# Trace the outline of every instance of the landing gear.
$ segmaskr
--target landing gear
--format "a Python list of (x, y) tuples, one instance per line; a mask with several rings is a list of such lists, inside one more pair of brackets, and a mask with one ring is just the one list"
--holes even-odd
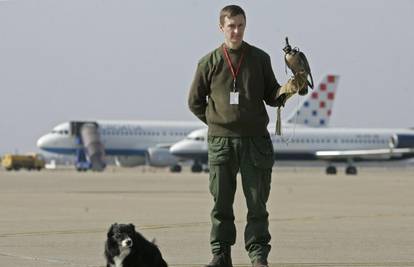
[(345, 170), (346, 175), (357, 175), (357, 168), (356, 168), (352, 159), (348, 159), (347, 162), (348, 163)]
[(345, 173), (348, 175), (357, 175), (357, 168), (355, 166), (351, 165), (350, 165), (346, 167)]
[(329, 175), (335, 175), (337, 174), (337, 170), (335, 166), (331, 165), (329, 165), (326, 169), (326, 174)]
[(170, 171), (174, 173), (178, 173), (182, 171), (182, 167), (179, 165), (178, 164), (170, 166)]
[(203, 171), (202, 165), (196, 161), (196, 163), (195, 161), (191, 168), (191, 171), (195, 173), (199, 173)]

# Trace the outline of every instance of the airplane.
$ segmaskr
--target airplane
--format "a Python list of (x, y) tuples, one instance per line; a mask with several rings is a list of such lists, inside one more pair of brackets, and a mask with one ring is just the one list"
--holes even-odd
[[(414, 157), (414, 129), (380, 129), (320, 128), (302, 127), (294, 128), (291, 126), (283, 127), (284, 136), (275, 135), (275, 131), (272, 125), (269, 129), (275, 153), (274, 157), (276, 161), (281, 160), (323, 160), (328, 162), (326, 169), (326, 174), (336, 174), (338, 169), (334, 166), (334, 162), (347, 162), (347, 166), (345, 170), (346, 174), (353, 175), (357, 175), (357, 169), (353, 162), (360, 161), (400, 160)], [(186, 139), (180, 141), (170, 147), (170, 153), (182, 159), (193, 160), (199, 169), (208, 162), (207, 128), (195, 130), (188, 135)]]
[[(337, 169), (333, 163), (337, 162), (347, 162), (346, 174), (357, 175), (357, 169), (354, 164), (355, 161), (378, 160), (400, 160), (414, 157), (414, 128), (408, 129), (372, 129), (332, 128), (328, 127), (337, 83), (339, 77), (334, 75), (328, 75), (310, 96), (303, 101), (301, 106), (287, 119), (287, 123), (282, 124), (282, 136), (275, 135), (275, 128), (273, 124), (268, 127), (275, 153), (275, 160), (323, 160), (328, 162), (326, 169), (326, 174), (337, 174)], [(207, 164), (208, 157), (207, 152), (207, 128), (193, 130), (185, 139), (178, 142), (170, 147), (170, 153), (182, 159), (194, 161), (193, 169), (200, 171), (203, 164)]]
[[(181, 171), (180, 158), (171, 154), (169, 148), (195, 130), (204, 127), (203, 122), (153, 121), (137, 121), (73, 120), (75, 121), (64, 122), (54, 127), (52, 131), (38, 139), (37, 146), (41, 149), (48, 152), (65, 155), (76, 155), (75, 167), (79, 171), (85, 171), (89, 169), (100, 171), (105, 170), (107, 157), (113, 157), (117, 166), (130, 167), (147, 164), (159, 167), (170, 166), (171, 171)], [(327, 75), (322, 82), (292, 114), (287, 118), (283, 125), (289, 125), (293, 123), (315, 127), (326, 127), (329, 123), (336, 88), (340, 77), (333, 75)], [(200, 165), (196, 163), (191, 167), (193, 171), (201, 171)], [(325, 112), (320, 112), (322, 107)]]
[(97, 171), (102, 171), (106, 165), (105, 157), (113, 157), (117, 166), (127, 167), (131, 167), (148, 164), (152, 166), (168, 166), (176, 164), (178, 159), (169, 153), (169, 146), (174, 143), (182, 139), (193, 130), (202, 127), (202, 122), (158, 121), (114, 121), (96, 120), (84, 121), (83, 120), (64, 122), (54, 127), (52, 131), (40, 137), (37, 142), (37, 146), (41, 149), (48, 152), (65, 155), (76, 155), (76, 161), (75, 166), (78, 171), (85, 171), (89, 169)]

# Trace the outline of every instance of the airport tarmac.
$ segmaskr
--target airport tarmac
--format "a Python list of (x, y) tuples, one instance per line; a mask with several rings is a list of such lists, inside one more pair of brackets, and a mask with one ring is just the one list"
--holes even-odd
[[(209, 216), (212, 200), (208, 190), (208, 174), (195, 174), (188, 172), (172, 174), (162, 170), (154, 172), (144, 168), (125, 169), (111, 168), (102, 173), (80, 173), (70, 170), (60, 170), (36, 172), (10, 172), (0, 171), (0, 266), (84, 266), (93, 267), (106, 265), (103, 254), (107, 228), (113, 223), (134, 223), (137, 229), (149, 239), (155, 238), (169, 266), (201, 266), (211, 260), (209, 245), (210, 220)], [(358, 176), (346, 176), (341, 168), (337, 176), (325, 176), (323, 168), (274, 168), (271, 194), (268, 205), (272, 238), (272, 250), (269, 258), (270, 266), (296, 267), (301, 266), (414, 266), (414, 168), (360, 168)], [(239, 179), (235, 206), (236, 223), (238, 238), (232, 252), (234, 266), (251, 266), (243, 245), (243, 233), (245, 222), (246, 209)]]

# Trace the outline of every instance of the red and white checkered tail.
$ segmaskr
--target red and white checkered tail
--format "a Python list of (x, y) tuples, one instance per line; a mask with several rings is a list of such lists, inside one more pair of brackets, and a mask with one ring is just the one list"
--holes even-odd
[(339, 81), (339, 75), (327, 75), (317, 87), (308, 94), (306, 98), (296, 110), (287, 118), (286, 122), (291, 123), (295, 123), (311, 127), (324, 127), (328, 126), (330, 117), (331, 117), (333, 105), (335, 99), (337, 86)]

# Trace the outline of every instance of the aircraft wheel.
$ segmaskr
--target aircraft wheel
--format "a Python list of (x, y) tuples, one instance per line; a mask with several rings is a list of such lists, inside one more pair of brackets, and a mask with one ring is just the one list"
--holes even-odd
[(337, 170), (335, 166), (328, 166), (326, 169), (326, 174), (329, 175), (335, 175), (337, 174)]
[(346, 169), (346, 174), (349, 175), (356, 175), (357, 173), (357, 168), (354, 166), (347, 166)]
[(174, 173), (178, 173), (182, 171), (182, 167), (179, 165), (178, 164), (170, 166), (170, 171)]
[(199, 173), (202, 172), (202, 165), (200, 164), (194, 164), (193, 166), (192, 164), (191, 171), (195, 173)]

